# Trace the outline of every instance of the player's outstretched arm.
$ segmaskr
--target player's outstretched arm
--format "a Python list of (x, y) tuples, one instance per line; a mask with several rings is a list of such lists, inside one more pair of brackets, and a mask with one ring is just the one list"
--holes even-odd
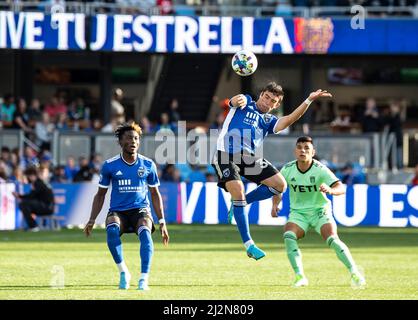
[(317, 99), (325, 97), (333, 97), (331, 96), (333, 95), (325, 90), (320, 89), (316, 91), (311, 93), (307, 99), (297, 108), (290, 114), (286, 116), (281, 117), (278, 121), (274, 129), (274, 133), (284, 130), (298, 120), (307, 110), (312, 102)]
[(102, 209), (105, 198), (107, 192), (107, 188), (101, 188), (99, 187), (98, 191), (94, 197), (91, 212), (90, 217), (83, 231), (86, 235), (87, 237), (91, 235), (93, 227), (94, 227), (95, 221), (101, 210)]
[(169, 241), (169, 236), (164, 216), (164, 212), (162, 198), (160, 193), (158, 187), (149, 187), (151, 195), (151, 197), (154, 209), (158, 219), (159, 219), (160, 232), (163, 240), (163, 245), (168, 245)]
[(238, 94), (231, 98), (230, 103), (233, 108), (243, 108), (246, 106), (247, 102), (247, 98), (242, 94)]
[(345, 194), (345, 190), (344, 185), (340, 182), (342, 181), (339, 181), (335, 183), (331, 187), (325, 184), (324, 183), (320, 185), (320, 191), (328, 194), (336, 196), (340, 195)]

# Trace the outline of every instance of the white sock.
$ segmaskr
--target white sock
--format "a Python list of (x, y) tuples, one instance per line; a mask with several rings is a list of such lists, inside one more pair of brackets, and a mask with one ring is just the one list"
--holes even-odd
[(253, 246), (254, 242), (253, 240), (248, 240), (248, 241), (244, 243), (244, 244), (247, 250), (252, 244)]
[(124, 272), (129, 274), (128, 268), (127, 267), (124, 261), (120, 262), (122, 263), (117, 264), (117, 265), (119, 272)]
[(148, 281), (149, 275), (148, 273), (141, 273), (140, 279), (142, 280), (142, 279), (146, 281)]

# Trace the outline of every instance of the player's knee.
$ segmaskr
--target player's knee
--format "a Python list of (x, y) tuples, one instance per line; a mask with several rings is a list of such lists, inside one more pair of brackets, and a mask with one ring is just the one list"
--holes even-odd
[(229, 183), (227, 187), (229, 192), (230, 192), (233, 200), (244, 200), (245, 198), (245, 193), (243, 185), (237, 181), (235, 182), (236, 181)]
[(108, 243), (111, 243), (119, 240), (120, 232), (120, 228), (118, 224), (117, 223), (114, 223), (107, 225), (106, 230), (107, 235), (107, 239)]

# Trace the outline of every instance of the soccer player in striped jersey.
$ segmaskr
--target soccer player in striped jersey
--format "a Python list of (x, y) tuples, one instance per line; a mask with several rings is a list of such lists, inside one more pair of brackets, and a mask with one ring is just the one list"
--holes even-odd
[(108, 188), (112, 183), (110, 206), (106, 221), (107, 244), (120, 273), (119, 289), (129, 289), (131, 276), (123, 257), (122, 245), (120, 237), (123, 233), (137, 233), (140, 243), (141, 274), (138, 285), (138, 290), (149, 290), (148, 280), (153, 252), (153, 241), (151, 235), (155, 229), (150, 207), (150, 202), (148, 198), (148, 191), (150, 191), (153, 206), (159, 221), (159, 225), (164, 245), (168, 245), (169, 237), (164, 217), (163, 202), (158, 188), (159, 182), (155, 163), (150, 159), (138, 154), (138, 150), (142, 131), (136, 123), (125, 123), (116, 129), (115, 134), (122, 149), (121, 154), (105, 161), (101, 171), (98, 191), (94, 198), (91, 211), (90, 218), (84, 230), (86, 236), (90, 236), (96, 219), (102, 208)]
[[(250, 235), (248, 218), (244, 211), (244, 207), (249, 203), (269, 198), (275, 195), (280, 195), (286, 188), (286, 182), (278, 170), (265, 159), (256, 155), (256, 149), (261, 145), (264, 138), (269, 134), (278, 133), (291, 125), (305, 113), (312, 101), (322, 97), (332, 97), (327, 91), (319, 90), (312, 92), (304, 102), (290, 114), (279, 119), (268, 112), (279, 107), (284, 95), (283, 88), (272, 81), (263, 88), (256, 102), (248, 95), (239, 94), (231, 98), (229, 104), (230, 110), (225, 120), (217, 141), (217, 150), (212, 161), (218, 177), (218, 186), (228, 191), (232, 198), (232, 205), (228, 214), (230, 223), (234, 217), (248, 256), (256, 260), (263, 258), (266, 254), (256, 246)], [(260, 185), (246, 196), (241, 176)]]
[[(309, 228), (314, 228), (334, 251), (339, 259), (349, 271), (351, 276), (351, 281), (354, 286), (361, 287), (366, 284), (364, 277), (359, 271), (355, 262), (347, 246), (338, 237), (336, 224), (332, 214), (331, 203), (326, 194), (337, 196), (345, 193), (344, 185), (339, 180), (326, 166), (313, 159), (315, 152), (312, 138), (307, 136), (298, 137), (294, 152), (297, 159), (284, 165), (280, 172), (286, 180), (290, 194), (290, 214), (284, 229), (284, 241), (289, 261), (295, 273), (295, 280), (293, 284), (296, 287), (308, 286), (308, 280), (304, 273), (301, 252), (298, 247), (298, 240), (304, 237)], [(277, 217), (280, 200), (278, 197), (273, 197), (273, 205), (271, 215)]]

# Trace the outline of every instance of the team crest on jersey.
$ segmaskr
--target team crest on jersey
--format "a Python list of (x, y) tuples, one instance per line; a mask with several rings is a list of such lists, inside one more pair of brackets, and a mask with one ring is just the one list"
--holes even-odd
[(230, 175), (230, 171), (228, 168), (223, 171), (223, 176), (225, 177), (229, 177)]
[(310, 177), (310, 182), (313, 183), (315, 183), (315, 177), (313, 176)]
[(143, 176), (144, 178), (145, 172), (145, 168), (143, 167), (139, 167), (137, 173), (138, 171), (138, 176), (142, 178)]
[(270, 114), (264, 114), (263, 117), (265, 122), (268, 123), (272, 120), (272, 115)]

